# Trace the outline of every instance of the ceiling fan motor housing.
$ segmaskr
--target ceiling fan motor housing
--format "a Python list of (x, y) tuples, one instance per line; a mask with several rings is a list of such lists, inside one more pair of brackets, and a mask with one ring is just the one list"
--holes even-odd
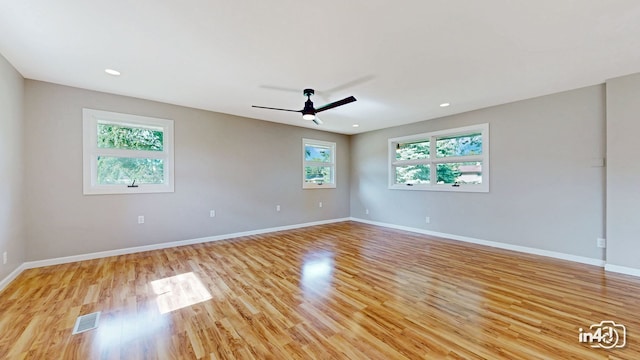
[(303, 115), (303, 118), (307, 119), (307, 117), (311, 120), (315, 119), (316, 110), (314, 107), (313, 103), (310, 98), (314, 93), (314, 89), (304, 89), (303, 94), (309, 98), (305, 101), (305, 104), (303, 110), (301, 111)]
[(303, 116), (303, 119), (307, 120), (311, 120), (315, 119), (316, 110), (315, 109), (311, 100), (306, 100), (304, 108), (301, 112)]

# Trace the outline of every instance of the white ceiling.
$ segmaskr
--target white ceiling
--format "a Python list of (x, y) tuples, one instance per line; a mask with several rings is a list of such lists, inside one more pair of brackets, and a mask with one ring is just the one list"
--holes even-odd
[[(640, 0), (411, 0), (393, 2), (384, 0), (316, 1), (284, 0), (135, 0), (88, 1), (84, 0), (0, 0), (0, 52), (27, 78), (232, 114), (348, 134), (410, 123), (604, 82), (608, 78), (640, 72)], [(301, 119), (300, 114), (252, 108), (251, 105), (301, 109), (305, 100), (301, 91), (308, 86), (323, 94), (313, 97), (316, 107), (352, 95), (359, 101), (319, 114), (325, 124), (320, 127)], [(105, 68), (117, 69), (123, 74), (118, 78), (103, 73)], [(438, 107), (442, 102), (451, 102), (450, 108)]]

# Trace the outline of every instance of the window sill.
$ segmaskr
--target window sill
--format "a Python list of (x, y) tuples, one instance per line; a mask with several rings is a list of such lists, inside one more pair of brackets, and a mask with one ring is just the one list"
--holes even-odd
[(174, 187), (167, 185), (139, 185), (139, 186), (130, 188), (125, 185), (120, 186), (118, 185), (112, 185), (110, 186), (95, 186), (88, 188), (83, 189), (83, 195), (105, 195), (128, 194), (158, 193), (174, 193)]
[(489, 189), (488, 185), (483, 184), (479, 185), (466, 185), (462, 184), (459, 186), (455, 187), (449, 184), (427, 185), (403, 185), (396, 184), (388, 186), (388, 189), (393, 190), (427, 191), (455, 192), (483, 192), (488, 193)]
[(320, 185), (311, 183), (304, 183), (303, 185), (303, 189), (331, 189), (336, 188), (336, 184), (324, 184)]

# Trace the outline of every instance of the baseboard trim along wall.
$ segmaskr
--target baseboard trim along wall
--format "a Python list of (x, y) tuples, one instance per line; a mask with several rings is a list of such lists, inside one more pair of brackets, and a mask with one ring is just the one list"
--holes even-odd
[(416, 228), (351, 217), (326, 220), (241, 232), (172, 242), (98, 252), (50, 259), (25, 262), (19, 266), (6, 277), (0, 281), (0, 292), (23, 271), (28, 269), (101, 258), (169, 248), (231, 239), (248, 236), (302, 228), (346, 221), (353, 221), (378, 226), (443, 238), (519, 252), (565, 260), (602, 267), (607, 271), (640, 277), (640, 269), (625, 267), (616, 265), (606, 264), (604, 260), (584, 257), (563, 253), (491, 241)]
[(608, 271), (623, 274), (640, 277), (640, 269), (633, 268), (616, 265), (609, 264), (605, 264), (605, 271)]
[(0, 291), (1, 291), (10, 283), (23, 271), (26, 269), (25, 265), (24, 263), (20, 265), (7, 276), (4, 279), (0, 280)]
[(33, 261), (28, 261), (22, 264), (11, 273), (4, 279), (0, 281), (0, 292), (24, 270), (29, 269), (68, 263), (122, 255), (189, 245), (225, 240), (242, 237), (295, 229), (327, 224), (341, 222), (349, 221), (351, 218), (339, 218), (305, 223), (282, 226), (241, 232), (200, 238), (185, 240), (135, 247), (126, 248), (71, 256), (49, 259)]
[[(427, 235), (481, 245), (519, 252), (571, 261), (601, 267), (605, 267), (605, 261), (603, 260), (585, 257), (539, 249), (485, 240), (445, 233), (438, 232), (392, 224), (351, 217), (351, 220), (357, 222), (384, 227)], [(640, 277), (640, 270), (637, 270), (639, 275)]]

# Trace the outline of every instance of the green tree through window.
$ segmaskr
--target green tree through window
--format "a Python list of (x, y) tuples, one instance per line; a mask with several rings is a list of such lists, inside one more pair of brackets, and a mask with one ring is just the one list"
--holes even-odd
[(129, 194), (174, 192), (174, 155), (173, 144), (174, 124), (173, 120), (84, 108), (82, 112), (83, 124), (83, 195), (106, 194)]
[[(162, 184), (164, 179), (164, 164), (162, 159), (107, 156), (98, 156), (97, 161), (98, 184), (131, 184), (134, 180), (139, 184)], [(163, 130), (137, 127), (130, 127), (105, 123), (98, 123), (97, 130), (97, 144), (99, 148), (111, 149), (147, 151), (163, 151)]]
[[(478, 155), (482, 153), (482, 139), (481, 134), (472, 134), (467, 135), (437, 138), (436, 145), (437, 157), (442, 158), (458, 156)], [(451, 184), (465, 182), (461, 178), (462, 173), (460, 169), (460, 164), (456, 163), (445, 163), (437, 165), (437, 183), (442, 184)]]
[(303, 139), (303, 188), (331, 187), (335, 187), (335, 143), (309, 139)]
[(98, 124), (98, 147), (102, 148), (123, 149), (158, 151), (163, 151), (163, 132), (159, 130), (144, 128), (130, 127), (108, 124)]
[(410, 185), (415, 189), (436, 190), (445, 188), (439, 185), (485, 185), (476, 187), (468, 191), (487, 191), (489, 185), (483, 182), (483, 176), (489, 175), (484, 172), (485, 164), (488, 170), (488, 147), (483, 143), (488, 137), (488, 123), (460, 128), (413, 135), (389, 139), (390, 163), (389, 183), (390, 188), (399, 189), (408, 189)]

